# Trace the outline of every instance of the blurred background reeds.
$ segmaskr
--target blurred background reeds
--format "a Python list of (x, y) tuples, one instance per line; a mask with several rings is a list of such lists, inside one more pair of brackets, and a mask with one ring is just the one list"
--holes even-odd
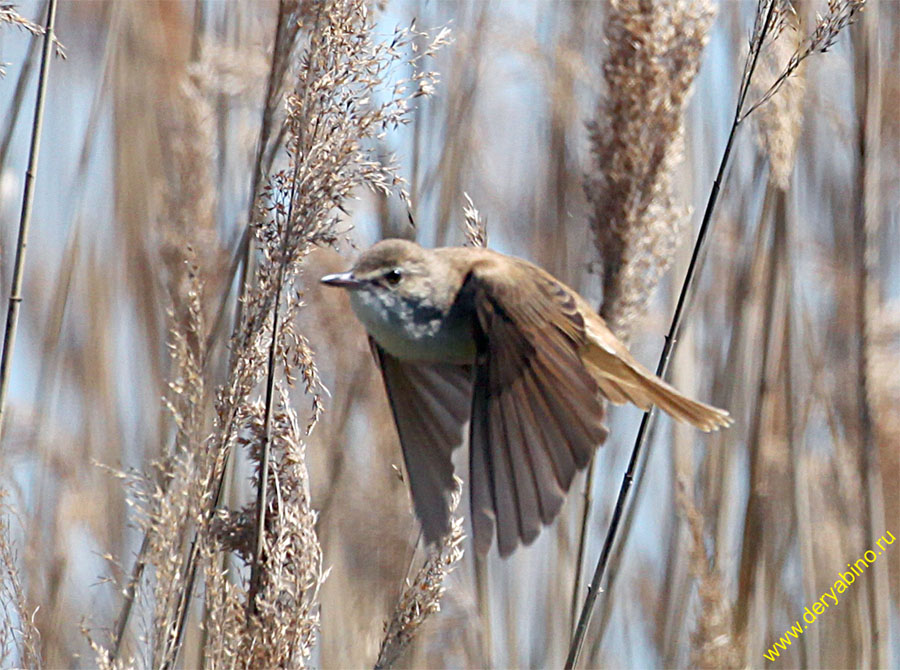
[[(734, 427), (709, 435), (656, 418), (580, 662), (581, 667), (900, 668), (900, 543), (891, 546), (773, 662), (763, 655), (880, 538), (900, 531), (900, 2), (842, 0), (383, 1), (312, 0), (80, 2), (58, 7), (22, 299), (0, 445), (0, 661), (2, 667), (559, 667), (566, 656), (585, 581), (596, 562), (641, 416), (635, 408), (610, 409), (610, 439), (575, 482), (558, 521), (508, 559), (477, 559), (464, 538), (467, 494), (457, 511), (464, 519), (435, 554), (421, 548), (392, 419), (364, 334), (343, 296), (319, 288), (319, 276), (348, 268), (358, 250), (386, 236), (412, 237), (427, 246), (481, 243), (542, 265), (594, 303), (645, 365), (655, 367), (726, 142), (760, 17), (776, 19), (759, 53), (746, 107), (764, 99), (787, 66), (792, 75), (739, 126), (669, 376), (677, 388), (732, 412)], [(4, 307), (10, 294), (47, 10), (46, 2), (0, 3), (0, 269)]]

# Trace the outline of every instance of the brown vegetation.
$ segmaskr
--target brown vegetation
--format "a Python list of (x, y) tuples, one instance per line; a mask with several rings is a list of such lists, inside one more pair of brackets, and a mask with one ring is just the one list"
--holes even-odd
[[(633, 410), (612, 411), (610, 443), (599, 453), (583, 496), (571, 495), (553, 531), (506, 561), (469, 552), (463, 503), (443, 544), (425, 550), (412, 516), (393, 423), (362, 332), (343, 296), (321, 291), (317, 279), (347, 266), (354, 250), (390, 234), (416, 237), (421, 243), (487, 245), (537, 262), (590, 297), (648, 367), (660, 350), (733, 117), (738, 127), (669, 374), (678, 388), (730, 410), (736, 426), (709, 437), (660, 419), (650, 432), (579, 665), (585, 667), (889, 667), (898, 661), (900, 550), (896, 544), (773, 665), (762, 654), (834, 580), (900, 518), (898, 264), (899, 88), (890, 55), (900, 47), (900, 5), (857, 1), (721, 3), (716, 17), (706, 0), (612, 0), (608, 3), (369, 3), (353, 0), (183, 4), (154, 0), (139, 3), (61, 3), (55, 31), (70, 57), (52, 62), (32, 228), (0, 460), (0, 665), (28, 667), (557, 667), (566, 656), (585, 579), (596, 561), (638, 424)], [(3, 299), (7, 304), (28, 148), (44, 9), (1, 4), (0, 37), (4, 42), (0, 182)]]

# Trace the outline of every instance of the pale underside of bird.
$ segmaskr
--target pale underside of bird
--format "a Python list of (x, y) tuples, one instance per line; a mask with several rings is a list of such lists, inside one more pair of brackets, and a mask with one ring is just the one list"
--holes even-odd
[(495, 527), (500, 555), (507, 556), (521, 543), (530, 544), (559, 512), (576, 472), (588, 466), (595, 449), (607, 439), (604, 399), (618, 405), (632, 403), (644, 411), (656, 406), (677, 420), (709, 432), (732, 422), (727, 412), (686, 397), (638, 363), (583, 298), (534, 264), (485, 249), (451, 248), (427, 250), (412, 242), (386, 239), (363, 254), (350, 272), (323, 278), (323, 283), (349, 288), (353, 309), (368, 330), (372, 349), (381, 370), (400, 439), (414, 506), (427, 543), (436, 542), (449, 531), (449, 496), (454, 487), (452, 453), (469, 438), (469, 495), (475, 548), (483, 554), (490, 548)]

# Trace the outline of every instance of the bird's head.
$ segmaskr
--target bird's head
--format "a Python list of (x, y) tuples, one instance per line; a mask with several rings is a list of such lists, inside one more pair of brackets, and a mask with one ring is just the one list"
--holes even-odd
[(342, 273), (327, 275), (319, 280), (325, 285), (343, 288), (353, 292), (369, 293), (385, 302), (393, 301), (398, 299), (411, 302), (427, 301), (433, 297), (433, 285), (432, 278), (438, 269), (432, 253), (413, 242), (399, 239), (389, 239), (378, 243), (363, 253), (351, 270)]
[(399, 358), (438, 361), (457, 360), (466, 364), (474, 357), (471, 323), (456, 300), (464, 281), (465, 262), (461, 263), (445, 250), (427, 250), (410, 241), (390, 239), (378, 243), (362, 254), (351, 270), (323, 277), (321, 283), (347, 289), (351, 307), (370, 335), (384, 350)]

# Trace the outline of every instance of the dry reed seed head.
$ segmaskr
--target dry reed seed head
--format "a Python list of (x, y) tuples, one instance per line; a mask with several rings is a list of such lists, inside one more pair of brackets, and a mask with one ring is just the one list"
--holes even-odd
[[(748, 47), (751, 53), (758, 49), (764, 49), (777, 40), (786, 28), (794, 27), (797, 15), (791, 0), (758, 0), (754, 17), (754, 22), (748, 38)], [(764, 43), (759, 40), (764, 39)]]
[(220, 668), (235, 668), (245, 642), (241, 633), (246, 614), (246, 608), (244, 604), (245, 595), (241, 587), (231, 581), (227, 570), (221, 569), (218, 559), (220, 546), (205, 544), (202, 549), (206, 603), (206, 616), (204, 623), (207, 644), (204, 650), (206, 658), (206, 667), (212, 670)]
[[(217, 210), (216, 158), (217, 154), (216, 109), (223, 97), (248, 96), (258, 98), (259, 80), (264, 72), (265, 64), (260, 55), (229, 50), (204, 40), (197, 60), (187, 65), (179, 85), (173, 88), (173, 98), (160, 116), (161, 149), (166, 161), (165, 179), (161, 185), (159, 223), (153, 231), (159, 236), (159, 253), (168, 276), (169, 293), (186, 290), (182, 265), (187, 260), (207, 281), (224, 275), (229, 255), (216, 224)], [(235, 141), (249, 147), (252, 140), (242, 138)], [(179, 295), (175, 305), (185, 302), (183, 296)]]
[(449, 504), (451, 516), (449, 533), (435, 545), (430, 547), (427, 559), (412, 581), (407, 582), (389, 621), (385, 623), (385, 635), (382, 641), (375, 667), (381, 669), (390, 668), (408, 646), (430, 614), (440, 611), (440, 601), (445, 589), (444, 582), (448, 574), (456, 567), (464, 553), (462, 543), (464, 539), (463, 518), (455, 515), (462, 496), (462, 480), (454, 474), (455, 485)]
[[(216, 458), (209, 450), (203, 408), (205, 393), (203, 370), (205, 328), (202, 301), (203, 287), (196, 267), (188, 267), (186, 274), (186, 294), (172, 293), (174, 308), (169, 311), (171, 325), (169, 347), (173, 367), (167, 393), (163, 400), (170, 412), (175, 428), (174, 443), (163, 457), (152, 463), (152, 474), (107, 470), (123, 481), (128, 495), (126, 502), (133, 511), (132, 521), (145, 532), (146, 547), (140, 559), (151, 569), (149, 594), (152, 616), (146, 639), (156, 666), (162, 661), (176, 617), (179, 599), (188, 582), (183, 545), (189, 528), (203, 523), (205, 505), (209, 496), (209, 473)], [(111, 651), (90, 639), (99, 667), (124, 667), (131, 664), (120, 659), (113, 661)]]
[[(297, 416), (289, 404), (290, 399), (285, 389), (279, 385), (272, 423), (268, 489), (274, 493), (268, 498), (260, 590), (256, 597), (256, 613), (247, 619), (241, 633), (244, 638), (242, 661), (249, 667), (280, 667), (302, 664), (311, 653), (319, 626), (318, 591), (326, 576), (322, 561), (322, 552), (315, 530), (316, 514), (311, 508), (304, 446)], [(212, 525), (212, 534), (225, 550), (234, 551), (248, 563), (252, 562), (255, 548), (257, 510), (253, 504), (238, 512), (220, 512)], [(260, 401), (243, 406), (237, 418), (241, 426), (237, 443), (248, 448), (259, 472), (259, 463), (266, 434), (265, 407)]]
[(704, 518), (696, 506), (685, 481), (679, 480), (676, 489), (676, 505), (681, 517), (687, 522), (690, 535), (690, 571), (698, 583), (700, 610), (695, 631), (691, 635), (691, 665), (700, 668), (743, 668), (741, 648), (734, 636), (732, 617), (732, 606), (727, 597), (727, 592), (720, 573), (711, 567), (705, 548)]
[[(782, 66), (780, 73), (769, 85), (765, 92), (742, 112), (741, 119), (744, 119), (761, 106), (768, 102), (797, 71), (801, 64), (812, 54), (827, 52), (835, 42), (840, 32), (854, 22), (859, 12), (864, 9), (866, 0), (828, 0), (826, 14), (817, 14), (814, 28), (800, 44)], [(785, 0), (760, 0), (757, 12), (757, 25), (761, 20), (760, 15), (771, 2), (776, 2), (776, 16), (778, 12), (777, 7), (785, 4)], [(751, 52), (755, 46), (751, 37)], [(755, 26), (754, 35), (758, 34)]]
[[(226, 626), (230, 620), (237, 627), (229, 633), (235, 644), (222, 646), (239, 655), (240, 664), (249, 667), (281, 667), (302, 665), (311, 652), (319, 625), (318, 591), (327, 574), (322, 565), (322, 554), (315, 531), (316, 515), (310, 505), (308, 476), (305, 463), (305, 451), (296, 414), (288, 404), (289, 398), (285, 390), (279, 386), (273, 425), (268, 487), (274, 493), (268, 498), (261, 587), (256, 599), (256, 613), (247, 619), (244, 605), (235, 608), (235, 601), (246, 600), (246, 594), (235, 590), (223, 604), (236, 611), (215, 625)], [(257, 515), (255, 505), (250, 505), (238, 512), (219, 511), (211, 526), (211, 534), (219, 549), (236, 552), (247, 563), (252, 562), (255, 548)], [(251, 457), (257, 464), (257, 475), (262, 442), (265, 438), (265, 408), (260, 401), (243, 408), (237, 420), (242, 424), (237, 444), (250, 447)], [(219, 579), (215, 574), (208, 574), (207, 581)]]
[[(294, 90), (286, 99), (290, 167), (272, 176), (265, 188), (255, 229), (260, 258), (253, 288), (247, 293), (242, 327), (235, 336), (236, 363), (231, 383), (219, 396), (219, 415), (224, 431), (238, 435), (237, 443), (250, 447), (251, 458), (258, 463), (266, 432), (263, 406), (249, 399), (265, 373), (274, 309), (282, 310), (275, 353), (291, 382), (297, 368), (313, 398), (313, 413), (305, 432), (311, 431), (321, 408), (318, 377), (307, 341), (294, 330), (293, 321), (303, 302), (292, 283), (313, 246), (333, 246), (339, 238), (338, 225), (347, 201), (360, 186), (385, 193), (395, 190), (406, 198), (395, 162), (380, 163), (369, 145), (405, 121), (413, 98), (431, 92), (436, 74), (418, 71), (410, 78), (393, 81), (400, 66), (415, 66), (446, 40), (442, 32), (420, 53), (412, 40), (427, 37), (413, 28), (397, 31), (390, 43), (375, 44), (371, 36), (372, 24), (364, 1), (319, 3), (296, 74)], [(244, 641), (239, 654), (240, 663), (256, 667), (301, 663), (310, 653), (318, 626), (317, 593), (324, 576), (321, 549), (315, 534), (315, 513), (309, 508), (308, 483), (296, 415), (287, 405), (287, 394), (279, 387), (280, 405), (273, 415), (269, 496), (267, 504), (260, 589), (255, 598), (256, 609), (238, 634)], [(257, 510), (251, 506), (238, 514), (222, 515), (215, 527), (225, 545), (247, 558), (255, 552)], [(375, 101), (386, 92), (385, 101)]]
[[(387, 193), (394, 190), (407, 199), (395, 162), (380, 163), (370, 145), (388, 130), (406, 122), (412, 99), (431, 91), (437, 74), (418, 70), (419, 63), (448, 41), (446, 30), (431, 38), (413, 27), (397, 30), (389, 43), (375, 43), (370, 35), (372, 26), (364, 2), (331, 2), (320, 5), (312, 32), (300, 60), (294, 90), (287, 98), (288, 145), (292, 166), (274, 175), (264, 189), (255, 230), (262, 258), (254, 286), (246, 301), (245, 321), (239, 332), (235, 350), (256, 349), (260, 344), (257, 335), (268, 321), (278, 285), (291, 283), (312, 246), (334, 246), (340, 237), (339, 224), (347, 202), (360, 186)], [(401, 65), (417, 70), (410, 78), (392, 81)], [(427, 48), (416, 50), (415, 39), (425, 39)], [(374, 102), (387, 91), (386, 101)], [(245, 366), (248, 373), (254, 372), (251, 365)]]
[[(29, 33), (34, 37), (43, 36), (46, 28), (42, 25), (30, 20), (23, 16), (17, 11), (15, 3), (0, 3), (0, 28), (4, 24), (8, 24), (16, 27)], [(65, 60), (66, 56), (65, 48), (54, 32), (53, 38), (53, 42), (55, 53), (59, 57)], [(6, 72), (5, 67), (10, 64), (0, 62), (0, 78), (6, 77)]]
[[(770, 180), (780, 188), (787, 190), (793, 169), (796, 150), (801, 132), (804, 109), (805, 75), (802, 67), (785, 82), (782, 93), (760, 109), (755, 119), (759, 139), (769, 159), (770, 167)], [(751, 94), (753, 98), (762, 97), (783, 66), (795, 51), (801, 38), (797, 29), (790, 29), (783, 32), (768, 49), (762, 52), (757, 67), (757, 72), (751, 84)]]
[(29, 606), (20, 579), (20, 570), (10, 533), (10, 520), (16, 517), (15, 513), (6, 503), (8, 492), (0, 486), (0, 615), (0, 665), (7, 667), (42, 668), (40, 631), (35, 623), (37, 608)]
[[(344, 201), (360, 185), (385, 194), (395, 190), (406, 199), (403, 180), (398, 175), (396, 163), (392, 160), (383, 163), (377, 159), (371, 141), (383, 138), (387, 131), (407, 122), (413, 98), (432, 93), (438, 74), (420, 69), (420, 63), (448, 41), (448, 31), (442, 30), (433, 38), (412, 26), (397, 29), (389, 42), (375, 43), (371, 37), (372, 25), (364, 2), (332, 2), (324, 7), (301, 63), (294, 93), (288, 97), (288, 120), (291, 130), (289, 148), (295, 161), (299, 161), (296, 215), (308, 217), (318, 209), (325, 210), (303, 223), (311, 233), (334, 225), (335, 219), (327, 217), (334, 208), (340, 209)], [(413, 70), (414, 74), (405, 78), (397, 76), (401, 67)], [(317, 209), (306, 206), (311, 198), (317, 201)], [(423, 40), (427, 46), (420, 51), (416, 43)], [(385, 93), (389, 94), (382, 103), (375, 100)]]
[(854, 22), (858, 13), (864, 9), (866, 0), (828, 0), (827, 9), (824, 15), (817, 15), (815, 27), (807, 42), (806, 47), (811, 53), (815, 52), (824, 53), (833, 45), (839, 33)]
[(648, 4), (637, 0), (619, 0), (610, 4), (604, 33), (609, 50), (604, 68), (606, 96), (599, 104), (596, 117), (589, 124), (593, 165), (585, 180), (585, 190), (592, 209), (591, 223), (603, 268), (604, 303), (601, 312), (618, 336), (627, 338), (632, 322), (645, 310), (655, 286), (672, 261), (674, 251), (686, 225), (686, 209), (677, 205), (672, 183), (673, 171), (683, 156), (683, 111), (714, 19), (714, 8), (708, 0), (672, 0)]
[(488, 244), (487, 222), (475, 207), (473, 202), (469, 195), (464, 192), (463, 195), (465, 200), (464, 213), (466, 245), (468, 246), (486, 248)]
[[(398, 30), (390, 43), (376, 44), (371, 37), (372, 24), (363, 1), (306, 3), (315, 10), (306, 20), (306, 48), (298, 63), (294, 91), (286, 103), (290, 167), (269, 180), (255, 225), (261, 262), (244, 302), (243, 321), (232, 342), (235, 360), (228, 381), (216, 391), (214, 432), (204, 441), (196, 440), (202, 392), (193, 388), (203, 361), (191, 341), (204, 327), (185, 328), (203, 310), (194, 292), (172, 291), (187, 302), (187, 308), (172, 310), (180, 328), (173, 337), (172, 350), (178, 367), (167, 400), (185, 444), (159, 466), (162, 483), (147, 487), (148, 565), (153, 567), (153, 618), (149, 643), (154, 667), (171, 661), (176, 653), (186, 603), (191, 599), (192, 567), (186, 560), (191, 527), (197, 527), (197, 556), (207, 583), (206, 597), (214, 610), (205, 621), (212, 635), (210, 664), (267, 667), (301, 664), (310, 653), (318, 626), (317, 593), (325, 574), (315, 529), (315, 513), (310, 509), (300, 425), (281, 387), (273, 427), (273, 462), (269, 474), (272, 494), (267, 503), (261, 587), (255, 615), (249, 618), (242, 602), (247, 595), (224, 579), (215, 559), (223, 547), (241, 551), (254, 509), (209, 522), (226, 456), (234, 442), (260, 444), (260, 404), (251, 400), (265, 376), (276, 295), (281, 295), (277, 356), (288, 380), (301, 379), (314, 398), (312, 415), (304, 430), (310, 431), (319, 413), (318, 377), (306, 339), (294, 331), (294, 316), (302, 306), (302, 297), (291, 285), (313, 245), (332, 245), (339, 239), (338, 224), (349, 200), (361, 185), (382, 192), (396, 190), (406, 197), (394, 162), (380, 163), (368, 146), (405, 121), (414, 99), (432, 92), (438, 75), (421, 69), (419, 64), (448, 39), (445, 30), (432, 39), (413, 28)], [(192, 146), (172, 147), (178, 173), (190, 173), (209, 163), (207, 85), (197, 67), (180, 90), (183, 115), (177, 117), (169, 135), (203, 139)], [(188, 216), (176, 203), (187, 200), (191, 219), (212, 219), (209, 178), (176, 186), (168, 208), (171, 216)], [(174, 258), (181, 249), (203, 247), (199, 242), (183, 245), (177, 240), (169, 245)], [(98, 663), (108, 665), (109, 653), (98, 649)], [(416, 72), (404, 80), (397, 73), (403, 68)], [(173, 261), (173, 275), (184, 268)], [(428, 45), (419, 50), (415, 39)]]
[[(174, 379), (169, 385), (174, 398), (180, 400), (180, 410), (172, 412), (177, 421), (181, 414), (203, 412), (204, 389), (202, 379), (207, 334), (204, 313), (204, 281), (216, 282), (229, 259), (216, 226), (217, 190), (214, 178), (216, 145), (214, 114), (214, 104), (218, 94), (214, 87), (202, 87), (188, 71), (182, 78), (165, 107), (159, 125), (161, 149), (166, 158), (167, 168), (158, 189), (159, 213), (151, 234), (155, 242), (151, 249), (158, 257), (172, 306), (169, 311), (172, 346), (190, 347), (193, 352), (172, 352), (175, 357), (181, 356), (174, 366), (177, 375), (193, 377), (192, 383), (200, 386), (188, 394), (181, 394), (186, 389), (185, 380)], [(202, 429), (203, 424), (194, 422), (195, 429)]]
[(0, 24), (9, 24), (19, 28), (28, 32), (35, 36), (39, 36), (43, 35), (45, 31), (43, 26), (32, 21), (21, 15), (16, 9), (17, 5), (13, 3), (0, 3)]
[(94, 654), (94, 661), (98, 670), (130, 670), (137, 667), (133, 658), (125, 659), (114, 659), (110, 650), (96, 641), (88, 628), (81, 626), (81, 632)]

